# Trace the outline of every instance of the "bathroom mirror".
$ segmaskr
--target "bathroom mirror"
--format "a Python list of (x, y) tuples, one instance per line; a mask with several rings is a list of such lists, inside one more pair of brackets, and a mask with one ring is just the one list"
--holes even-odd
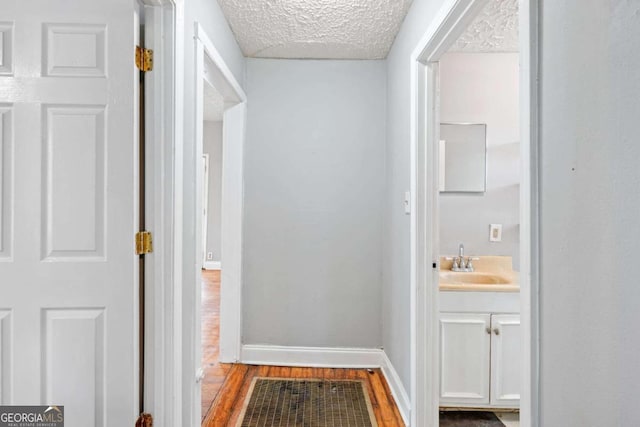
[(486, 160), (487, 156), (486, 141), (486, 124), (454, 123), (440, 123), (440, 130), (439, 163), (440, 192), (465, 192), (482, 193), (486, 191)]

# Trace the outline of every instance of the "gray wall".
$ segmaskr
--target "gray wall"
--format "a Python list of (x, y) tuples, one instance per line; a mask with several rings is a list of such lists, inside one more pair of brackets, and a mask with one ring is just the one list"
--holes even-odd
[(381, 327), (382, 209), (384, 181), (385, 111), (385, 61), (336, 61), (247, 59), (248, 126), (245, 153), (245, 199), (243, 293), (243, 342), (249, 344), (269, 344), (302, 346), (381, 347)]
[[(540, 308), (541, 426), (631, 426), (637, 424), (637, 397), (640, 393), (640, 335), (637, 330), (640, 323), (640, 287), (635, 264), (640, 248), (640, 169), (638, 165), (640, 154), (638, 115), (640, 108), (640, 54), (640, 2), (633, 1), (567, 0), (562, 2), (541, 0), (540, 90), (541, 102), (540, 236), (541, 270)], [(387, 197), (383, 294), (383, 343), (405, 386), (409, 387), (409, 218), (401, 215), (402, 192), (409, 187), (410, 54), (419, 36), (426, 29), (441, 1), (415, 0), (388, 59)]]
[(638, 426), (637, 409), (640, 392), (640, 281), (636, 262), (640, 251), (640, 126), (640, 1), (569, 0), (560, 2), (544, 0), (542, 4), (541, 93), (541, 402), (542, 426)]
[(209, 155), (209, 166), (207, 220), (207, 235), (205, 253), (213, 252), (213, 261), (221, 261), (221, 213), (222, 191), (222, 156), (223, 126), (223, 122), (204, 121), (203, 133), (204, 153)]
[[(440, 110), (442, 122), (465, 123), (483, 123), (487, 125), (487, 185), (485, 193), (440, 193), (440, 254), (445, 255), (457, 254), (459, 244), (464, 242), (467, 255), (503, 255), (512, 256), (514, 269), (519, 270), (519, 201), (520, 193), (519, 62), (519, 55), (515, 53), (447, 53), (440, 61)], [(489, 242), (489, 228), (492, 223), (503, 224), (502, 242)]]
[(387, 60), (387, 127), (385, 213), (383, 265), (383, 345), (387, 354), (399, 375), (406, 390), (410, 390), (410, 234), (410, 216), (405, 214), (403, 204), (404, 192), (410, 190), (410, 144), (411, 68), (410, 57), (413, 50), (442, 4), (444, 0), (413, 0), (410, 10), (395, 41)]

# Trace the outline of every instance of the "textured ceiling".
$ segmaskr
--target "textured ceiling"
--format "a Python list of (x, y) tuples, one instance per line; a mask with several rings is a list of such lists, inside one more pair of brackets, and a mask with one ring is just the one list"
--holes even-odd
[(412, 1), (409, 0), (218, 0), (245, 56), (265, 58), (286, 58), (381, 59), (386, 57)]
[(203, 111), (204, 121), (223, 121), (224, 105), (224, 98), (215, 88), (205, 80), (204, 84)]
[(518, 52), (518, 0), (491, 0), (470, 25), (467, 30), (463, 33), (449, 51), (454, 52)]

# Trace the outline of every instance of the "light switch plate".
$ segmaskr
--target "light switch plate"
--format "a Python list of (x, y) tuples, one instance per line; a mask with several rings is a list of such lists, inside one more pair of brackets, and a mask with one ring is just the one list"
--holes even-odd
[(410, 214), (411, 212), (411, 194), (408, 190), (406, 193), (405, 191), (404, 206), (404, 210), (405, 214)]
[(502, 224), (490, 224), (490, 230), (489, 241), (492, 242), (501, 242), (502, 240)]

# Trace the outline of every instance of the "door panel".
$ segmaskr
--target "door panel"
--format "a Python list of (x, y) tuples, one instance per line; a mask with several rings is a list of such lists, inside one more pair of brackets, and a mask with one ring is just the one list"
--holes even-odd
[(12, 353), (11, 326), (11, 310), (4, 309), (0, 309), (0, 402), (4, 402), (10, 395), (11, 385), (11, 357)]
[(0, 104), (0, 262), (11, 260), (13, 243), (12, 232), (13, 190), (13, 149), (14, 145), (13, 136), (13, 112), (10, 104)]
[[(13, 30), (13, 22), (0, 22), (0, 75), (11, 75), (13, 71), (13, 44), (12, 40), (14, 31)], [(1, 16), (0, 19), (4, 19)]]
[(440, 318), (441, 375), (440, 382), (440, 401), (441, 405), (464, 403), (477, 405), (489, 403), (490, 381), (489, 373), (490, 365), (490, 344), (491, 336), (487, 331), (490, 325), (490, 314), (480, 314), (441, 313)]
[[(43, 355), (43, 402), (59, 401), (64, 402), (82, 402), (72, 411), (80, 419), (95, 420), (95, 426), (105, 426), (105, 396), (103, 392), (106, 380), (105, 376), (104, 355), (106, 348), (105, 325), (105, 309), (82, 309), (72, 308), (70, 309), (43, 309), (43, 340), (44, 344)], [(68, 383), (74, 384), (73, 388), (67, 387)]]
[(45, 40), (43, 60), (43, 75), (52, 76), (79, 77), (106, 77), (106, 36), (107, 26), (103, 24), (98, 25), (74, 23), (56, 24), (48, 23), (44, 24)]
[(105, 238), (104, 218), (106, 213), (104, 200), (105, 196), (105, 106), (75, 105), (71, 106), (53, 105), (43, 105), (43, 129), (45, 137), (43, 169), (43, 210), (44, 214), (43, 233), (43, 261), (104, 261)]
[(491, 398), (492, 404), (504, 406), (519, 407), (521, 379), (522, 374), (521, 365), (522, 356), (521, 351), (520, 315), (492, 315), (492, 322), (493, 335), (492, 340), (492, 385)]
[(0, 13), (0, 144), (0, 375), (0, 402), (4, 404), (64, 404), (67, 427), (134, 425), (136, 415), (137, 369), (137, 262), (133, 242), (137, 221), (137, 143), (134, 117), (137, 74), (133, 62), (136, 25), (133, 0), (87, 0), (72, 2), (65, 0), (5, 0)]

